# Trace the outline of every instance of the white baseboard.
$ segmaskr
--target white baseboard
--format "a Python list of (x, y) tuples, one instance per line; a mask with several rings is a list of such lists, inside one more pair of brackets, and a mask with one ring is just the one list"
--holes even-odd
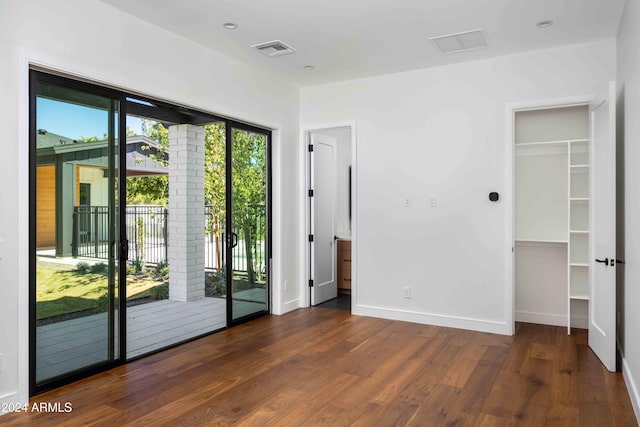
[(282, 315), (297, 309), (301, 307), (300, 304), (300, 299), (294, 299), (283, 304), (280, 311), (279, 312), (275, 312), (272, 314), (281, 315)]
[(29, 404), (28, 398), (21, 398), (17, 392), (13, 392), (0, 397), (0, 416), (1, 416), (9, 412), (3, 412), (2, 409), (9, 407), (10, 410), (13, 405), (23, 406)]
[(352, 305), (352, 314), (366, 316), (417, 323), (438, 326), (450, 327), (454, 328), (507, 335), (511, 335), (511, 328), (506, 323), (480, 319), (467, 318), (411, 311), (407, 310), (393, 309), (362, 305)]
[(640, 424), (640, 392), (638, 386), (638, 384), (633, 377), (630, 370), (626, 359), (622, 356), (622, 370), (623, 376), (630, 398), (638, 423)]
[(572, 328), (588, 329), (589, 327), (589, 323), (588, 318), (584, 317), (577, 317), (572, 319)]
[(515, 320), (518, 322), (522, 322), (540, 324), (556, 326), (567, 326), (567, 315), (559, 315), (546, 313), (542, 313), (522, 311), (515, 311)]
[[(567, 326), (567, 316), (554, 314), (520, 311), (515, 311), (515, 321), (522, 322), (556, 326)], [(574, 317), (572, 320), (572, 327), (584, 329), (588, 329), (588, 319), (584, 317)]]

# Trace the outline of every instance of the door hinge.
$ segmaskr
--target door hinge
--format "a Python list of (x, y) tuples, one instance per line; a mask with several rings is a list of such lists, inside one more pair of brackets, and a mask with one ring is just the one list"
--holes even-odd
[(314, 240), (314, 236), (315, 235), (311, 234), (309, 236), (309, 242), (313, 242)]
[(310, 279), (309, 282), (309, 287), (313, 287), (314, 286), (314, 282), (313, 279)]
[(315, 190), (311, 189), (308, 191), (309, 197), (313, 197), (314, 195), (314, 191)]
[(308, 146), (308, 150), (309, 152), (313, 152), (314, 151), (314, 147), (313, 144), (309, 144)]

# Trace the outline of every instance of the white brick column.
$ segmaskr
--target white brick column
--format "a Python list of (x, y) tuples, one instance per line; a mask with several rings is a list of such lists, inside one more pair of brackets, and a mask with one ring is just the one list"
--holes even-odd
[(168, 235), (169, 291), (169, 299), (180, 301), (192, 301), (204, 297), (204, 267), (205, 263), (204, 244), (204, 232), (205, 226), (204, 207), (204, 131), (202, 127), (186, 124), (169, 126), (169, 190)]

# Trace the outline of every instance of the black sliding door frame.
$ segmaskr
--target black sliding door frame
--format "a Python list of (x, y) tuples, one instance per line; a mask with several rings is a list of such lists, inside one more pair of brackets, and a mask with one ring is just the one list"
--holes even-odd
[[(120, 90), (31, 69), (29, 73), (29, 263), (29, 388), (31, 396), (44, 392), (143, 357), (219, 331), (215, 330), (131, 359), (127, 359), (127, 310), (126, 291), (128, 247), (126, 232), (127, 126), (127, 115), (147, 116), (163, 123), (185, 123), (199, 125), (218, 123), (225, 123), (226, 181), (225, 243), (225, 259), (227, 298), (226, 328), (271, 313), (272, 229), (272, 210), (271, 131), (211, 114), (172, 104)], [(107, 361), (98, 363), (37, 383), (36, 378), (36, 214), (36, 173), (37, 169), (36, 142), (37, 134), (36, 113), (37, 83), (45, 83), (111, 99), (108, 124), (109, 170), (117, 169), (117, 176), (109, 175), (110, 189), (117, 182), (117, 193), (110, 192), (109, 204), (116, 209), (114, 221), (109, 221), (110, 229), (118, 225), (117, 235), (109, 244), (109, 265), (117, 264), (117, 270), (108, 276), (117, 280), (116, 290), (109, 282), (109, 344)], [(266, 262), (266, 306), (264, 310), (234, 320), (232, 298), (232, 200), (232, 129), (258, 133), (266, 137)], [(141, 100), (149, 106), (130, 100)]]
[[(225, 263), (226, 269), (226, 289), (227, 323), (229, 327), (246, 322), (265, 315), (271, 313), (271, 287), (272, 255), (272, 199), (271, 145), (272, 131), (231, 120), (227, 120), (225, 129), (226, 151), (226, 207), (225, 230), (229, 230), (225, 233), (226, 257)], [(260, 134), (266, 136), (266, 175), (267, 179), (266, 188), (266, 222), (267, 226), (266, 237), (266, 309), (238, 318), (234, 319), (233, 306), (233, 273), (232, 256), (234, 248), (237, 243), (237, 238), (234, 244), (233, 227), (233, 172), (232, 168), (233, 154), (233, 129)]]
[[(122, 143), (126, 143), (126, 127), (123, 119), (126, 115), (125, 99), (122, 93), (114, 90), (34, 70), (29, 70), (29, 157), (30, 161), (29, 174), (29, 251), (30, 255), (29, 260), (29, 347), (30, 395), (34, 395), (63, 385), (122, 364), (124, 360), (123, 356), (126, 343), (125, 329), (126, 325), (124, 306), (126, 302), (120, 297), (126, 285), (126, 264), (122, 263), (116, 247), (116, 241), (111, 241), (109, 248), (109, 265), (113, 265), (113, 260), (117, 259), (118, 271), (109, 270), (108, 293), (108, 359), (104, 361), (37, 383), (36, 378), (36, 362), (37, 358), (36, 335), (37, 320), (36, 303), (36, 175), (37, 168), (36, 147), (37, 84), (43, 83), (78, 91), (110, 99), (108, 131), (109, 170), (117, 169), (117, 177), (109, 173), (109, 187), (113, 188), (116, 179), (119, 184), (126, 178), (126, 150), (122, 151)], [(122, 242), (126, 229), (122, 226), (124, 206), (121, 201), (126, 199), (126, 189), (124, 185), (118, 185), (118, 205), (111, 205), (119, 210), (115, 214), (120, 221), (117, 240)], [(115, 354), (115, 316), (116, 310), (118, 315), (118, 355)], [(117, 291), (109, 280), (117, 277)], [(115, 307), (115, 295), (116, 291), (118, 296), (118, 308)], [(117, 165), (114, 158), (116, 154), (116, 139), (118, 151)], [(110, 235), (114, 223), (109, 221)], [(114, 192), (109, 191), (111, 200)]]

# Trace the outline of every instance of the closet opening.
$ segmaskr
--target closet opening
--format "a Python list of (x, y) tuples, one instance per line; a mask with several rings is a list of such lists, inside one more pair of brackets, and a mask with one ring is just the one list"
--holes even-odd
[(590, 220), (592, 204), (590, 188), (591, 163), (589, 106), (584, 104), (540, 109), (519, 110), (514, 112), (514, 262), (515, 321), (519, 322), (534, 323), (566, 327), (569, 335), (574, 328), (589, 329), (590, 250), (592, 229)]

